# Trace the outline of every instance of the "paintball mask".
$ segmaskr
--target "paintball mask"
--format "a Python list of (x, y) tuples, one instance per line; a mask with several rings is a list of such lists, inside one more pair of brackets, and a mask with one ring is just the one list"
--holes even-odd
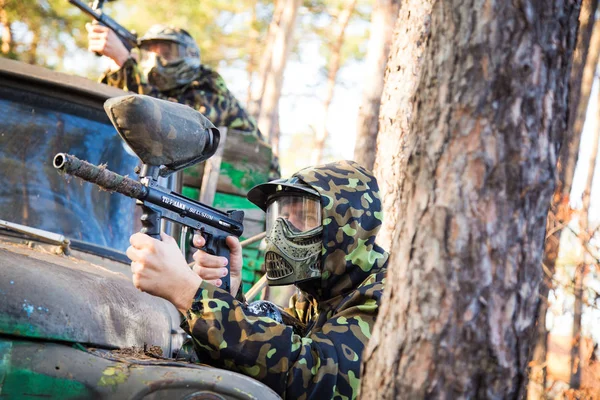
[(322, 235), (321, 206), (318, 192), (295, 178), (281, 179), (257, 186), (248, 193), (248, 199), (261, 208), (266, 211), (266, 241), (267, 245), (265, 259), (266, 273), (269, 285), (276, 286), (294, 284), (321, 277), (321, 261)]
[(166, 91), (189, 84), (196, 78), (200, 64), (200, 51), (196, 43), (189, 33), (182, 29), (159, 25), (154, 25), (140, 40), (140, 65), (142, 72), (147, 78), (149, 83), (161, 91)]

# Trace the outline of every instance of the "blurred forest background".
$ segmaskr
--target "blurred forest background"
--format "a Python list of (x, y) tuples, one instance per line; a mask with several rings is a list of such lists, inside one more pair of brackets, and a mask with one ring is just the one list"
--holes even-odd
[[(287, 0), (269, 1), (247, 0), (233, 2), (226, 0), (165, 0), (158, 2), (139, 0), (121, 0), (107, 3), (105, 11), (125, 27), (141, 34), (153, 23), (167, 23), (185, 28), (195, 37), (201, 49), (201, 61), (218, 70), (234, 93), (256, 117), (263, 132), (279, 155), (283, 176), (311, 164), (339, 159), (356, 159), (369, 168), (374, 168), (375, 152), (358, 132), (369, 132), (373, 144), (376, 133), (385, 61), (392, 32), (385, 19), (386, 11), (394, 25), (399, 3), (392, 1), (343, 0)], [(579, 387), (591, 396), (600, 396), (600, 350), (600, 235), (597, 159), (600, 108), (597, 69), (600, 47), (600, 25), (596, 21), (597, 1), (584, 2), (589, 8), (582, 10), (580, 30), (591, 33), (583, 45), (584, 55), (579, 61), (585, 64), (584, 73), (573, 81), (581, 88), (578, 99), (570, 105), (575, 140), (573, 166), (555, 195), (555, 205), (549, 217), (544, 272), (547, 288), (543, 293), (538, 344), (531, 362), (533, 383), (543, 383), (549, 397)], [(64, 0), (0, 0), (0, 52), (2, 56), (95, 80), (106, 68), (109, 62), (88, 52), (85, 24), (90, 18)], [(540, 399), (543, 395), (532, 385), (529, 397)], [(368, 53), (377, 48), (379, 56)], [(372, 107), (374, 95), (377, 105)]]

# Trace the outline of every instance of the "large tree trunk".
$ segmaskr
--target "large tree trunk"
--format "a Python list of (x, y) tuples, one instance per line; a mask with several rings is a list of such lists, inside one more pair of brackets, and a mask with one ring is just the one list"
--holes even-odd
[[(383, 304), (364, 358), (362, 398), (521, 398), (527, 382), (527, 363), (539, 300), (540, 268), (547, 212), (554, 186), (557, 154), (567, 123), (567, 89), (578, 23), (579, 3), (559, 0), (511, 2), (409, 0), (402, 4), (384, 91), (389, 97), (381, 107), (398, 110), (390, 124), (406, 125), (407, 131), (397, 130), (404, 142), (398, 158), (407, 166), (400, 187), (398, 213)], [(404, 73), (415, 75), (408, 83), (400, 80)]]
[(379, 113), (384, 81), (384, 75), (392, 39), (393, 28), (398, 16), (400, 0), (375, 0), (370, 24), (371, 30), (366, 60), (362, 101), (359, 111), (357, 123), (357, 131), (354, 154), (354, 160), (371, 171), (374, 167), (376, 152), (377, 135), (379, 128)]
[(598, 7), (598, 0), (583, 0), (579, 17), (580, 24), (575, 52), (574, 51), (569, 94), (569, 118), (568, 133), (564, 139), (564, 146), (559, 156), (558, 169), (558, 180), (546, 223), (547, 231), (543, 260), (544, 279), (540, 288), (540, 295), (541, 301), (538, 316), (535, 345), (530, 364), (530, 380), (528, 390), (528, 399), (538, 399), (544, 396), (547, 379), (546, 361), (548, 340), (548, 334), (545, 321), (548, 308), (548, 295), (551, 288), (552, 278), (555, 272), (555, 264), (559, 251), (560, 237), (563, 226), (569, 223), (571, 212), (569, 197), (574, 175), (574, 168), (577, 160), (579, 145), (592, 84), (600, 52), (600, 24), (595, 23), (595, 13)]
[(330, 48), (330, 54), (327, 68), (328, 72), (325, 98), (323, 104), (323, 115), (322, 120), (316, 132), (316, 139), (313, 147), (312, 164), (315, 165), (321, 163), (326, 140), (328, 135), (327, 127), (327, 123), (330, 105), (333, 98), (337, 75), (341, 65), (341, 52), (344, 41), (345, 31), (355, 7), (357, 0), (347, 0), (337, 16), (335, 24), (333, 28), (333, 42)]
[(272, 23), (269, 28), (266, 47), (260, 69), (260, 78), (250, 106), (250, 112), (257, 118), (258, 126), (262, 133), (273, 146), (273, 150), (276, 156), (279, 152), (279, 148), (273, 144), (279, 142), (278, 117), (278, 104), (281, 93), (284, 72), (289, 52), (292, 46), (292, 39), (297, 15), (301, 0), (277, 0)]

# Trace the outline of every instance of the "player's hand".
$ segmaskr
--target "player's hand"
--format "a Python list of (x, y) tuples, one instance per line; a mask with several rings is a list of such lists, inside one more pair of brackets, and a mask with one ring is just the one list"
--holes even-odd
[(120, 68), (127, 60), (131, 55), (125, 46), (114, 32), (106, 26), (98, 24), (86, 23), (86, 29), (88, 32), (88, 50), (90, 51), (99, 53), (112, 59), (116, 66)]
[(189, 267), (174, 238), (164, 233), (161, 233), (162, 242), (142, 233), (136, 233), (130, 237), (130, 246), (127, 250), (127, 256), (132, 260), (131, 267), (133, 275), (133, 283), (136, 288), (153, 295), (164, 298), (174, 304), (178, 310), (184, 313), (191, 307), (196, 293), (202, 281), (199, 275), (193, 272)]
[[(224, 257), (211, 255), (202, 250), (198, 250), (193, 256), (195, 261), (193, 269), (198, 275), (202, 279), (207, 281), (218, 287), (222, 284), (221, 278), (227, 275), (227, 270), (226, 266), (229, 262), (230, 267), (230, 293), (235, 297), (241, 283), (242, 257), (242, 248), (238, 239), (233, 236), (226, 237), (226, 243), (230, 250), (230, 259), (229, 261)], [(199, 248), (205, 246), (205, 239), (199, 234), (195, 234), (193, 240), (194, 246)]]

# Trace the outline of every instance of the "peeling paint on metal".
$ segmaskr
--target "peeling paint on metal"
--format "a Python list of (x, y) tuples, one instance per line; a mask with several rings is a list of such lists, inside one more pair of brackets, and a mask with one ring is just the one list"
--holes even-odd
[(28, 304), (26, 299), (24, 299), (24, 302), (22, 306), (23, 312), (24, 310), (27, 314), (27, 315), (29, 319), (34, 311), (34, 306), (30, 304)]
[(115, 366), (110, 366), (105, 369), (101, 378), (98, 384), (100, 386), (115, 386), (119, 384), (123, 383), (127, 380), (129, 375), (129, 371), (127, 367), (122, 365)]
[(67, 400), (72, 399), (90, 398), (91, 394), (84, 384), (69, 379), (49, 376), (37, 373), (27, 369), (11, 369), (6, 375), (4, 382), (2, 384), (2, 396), (7, 398), (24, 399), (42, 398), (63, 399)]
[[(7, 334), (19, 336), (40, 337), (45, 337), (39, 329), (35, 326), (31, 324), (26, 324), (15, 320), (6, 315), (0, 315), (0, 332), (3, 334)], [(64, 340), (64, 338), (59, 338), (54, 338)]]
[(8, 373), (8, 369), (9, 369), (12, 351), (12, 341), (0, 340), (0, 396), (2, 396), (3, 389), (5, 380)]

